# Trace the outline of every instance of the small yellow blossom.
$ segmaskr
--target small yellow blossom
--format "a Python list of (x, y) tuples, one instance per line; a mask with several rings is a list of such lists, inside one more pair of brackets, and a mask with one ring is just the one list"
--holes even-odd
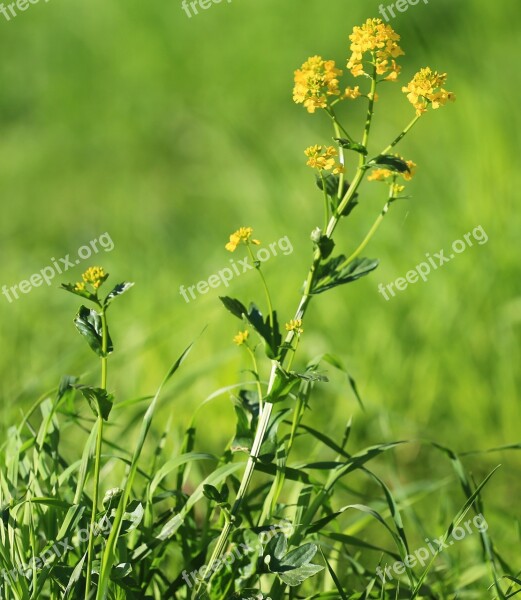
[(304, 152), (308, 158), (307, 165), (318, 170), (331, 170), (334, 174), (338, 174), (342, 173), (344, 169), (342, 165), (336, 162), (335, 158), (339, 155), (337, 151), (333, 146), (327, 146), (315, 145), (307, 148)]
[(85, 291), (86, 287), (85, 283), (83, 282), (77, 282), (74, 287), (74, 291), (79, 292)]
[(292, 331), (296, 333), (297, 335), (301, 335), (304, 331), (302, 327), (302, 321), (299, 319), (296, 320), (294, 319), (284, 325), (287, 331)]
[(349, 99), (353, 99), (353, 100), (361, 96), (361, 94), (359, 86), (355, 86), (354, 88), (350, 87), (347, 87), (344, 93), (344, 98)]
[(416, 114), (419, 116), (426, 112), (430, 104), (434, 110), (444, 105), (449, 101), (455, 101), (455, 95), (443, 88), (447, 78), (447, 74), (434, 71), (429, 67), (425, 67), (415, 74), (413, 78), (408, 85), (402, 87), (402, 91), (407, 94), (407, 98), (416, 109)]
[(298, 104), (303, 104), (309, 113), (314, 113), (317, 108), (327, 108), (327, 96), (340, 96), (339, 83), (339, 78), (342, 74), (341, 70), (336, 68), (335, 61), (329, 60), (324, 60), (319, 56), (314, 56), (309, 58), (302, 66), (301, 68), (295, 71), (293, 97), (294, 102)]
[(404, 53), (398, 44), (400, 37), (389, 25), (384, 24), (380, 18), (369, 19), (361, 26), (354, 27), (353, 32), (349, 37), (351, 44), (350, 48), (352, 53), (347, 65), (353, 76), (357, 77), (366, 74), (363, 64), (364, 54), (371, 52), (371, 60), (375, 66), (377, 75), (385, 76), (385, 80), (393, 81), (397, 79), (400, 69), (395, 60)]
[(242, 243), (248, 244), (259, 245), (261, 241), (251, 238), (253, 231), (252, 227), (242, 227), (229, 236), (229, 242), (225, 246), (226, 249), (231, 252), (234, 252), (238, 246)]
[(91, 284), (96, 291), (101, 285), (106, 278), (106, 275), (102, 267), (91, 267), (82, 275), (83, 281), (87, 284)]
[[(368, 177), (368, 181), (376, 181), (387, 182), (391, 178), (398, 175), (396, 172), (389, 169), (383, 168), (374, 169)], [(405, 162), (410, 170), (399, 174), (403, 177), (404, 180), (409, 181), (413, 178), (414, 174), (415, 174), (417, 165), (413, 161), (407, 160)], [(402, 188), (399, 192), (403, 191)], [(403, 161), (404, 159), (400, 157)]]
[(405, 187), (404, 185), (396, 184), (398, 183), (393, 183), (391, 187), (392, 187), (392, 195), (393, 197), (397, 197), (400, 193), (404, 191)]
[(239, 346), (245, 344), (249, 336), (249, 332), (250, 331), (246, 330), (242, 332), (240, 332), (233, 338), (233, 342)]

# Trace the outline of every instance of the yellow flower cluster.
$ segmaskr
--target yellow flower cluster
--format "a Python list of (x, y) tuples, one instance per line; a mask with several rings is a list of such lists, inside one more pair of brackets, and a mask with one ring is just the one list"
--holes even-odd
[(259, 245), (260, 241), (255, 239), (251, 239), (254, 230), (250, 227), (242, 227), (229, 236), (229, 242), (225, 246), (226, 249), (231, 252), (234, 252), (238, 246), (242, 243), (248, 244)]
[[(368, 181), (376, 181), (387, 182), (391, 178), (397, 175), (397, 173), (389, 169), (383, 168), (377, 168), (379, 169), (374, 169), (368, 177)], [(407, 181), (410, 181), (413, 177), (416, 171), (417, 165), (413, 161), (407, 160), (405, 161), (410, 170), (399, 174)], [(403, 191), (403, 187), (404, 186), (397, 186), (402, 188), (396, 190), (399, 192)], [(400, 157), (402, 160), (406, 160)]]
[(75, 287), (75, 291), (85, 291), (86, 287), (86, 284), (91, 284), (93, 288), (97, 290), (101, 285), (106, 278), (106, 275), (102, 267), (90, 267), (82, 276), (83, 282), (76, 283)]
[(315, 145), (307, 148), (304, 152), (308, 158), (307, 165), (318, 170), (332, 170), (333, 174), (339, 174), (343, 172), (344, 168), (341, 164), (337, 163), (335, 159), (338, 155), (337, 150), (332, 146), (327, 146)]
[(249, 332), (250, 331), (246, 330), (242, 332), (240, 332), (233, 338), (233, 342), (239, 346), (245, 344), (249, 336)]
[(299, 318), (298, 320), (292, 320), (284, 325), (287, 331), (292, 331), (296, 333), (297, 335), (301, 335), (304, 331), (302, 327), (302, 322)]
[(447, 78), (447, 74), (434, 71), (429, 67), (425, 67), (415, 74), (413, 78), (407, 86), (402, 87), (402, 91), (407, 94), (407, 98), (415, 108), (418, 116), (426, 112), (430, 103), (433, 109), (437, 109), (441, 106), (445, 105), (448, 101), (455, 101), (455, 95), (451, 92), (446, 91), (443, 87)]
[(302, 66), (299, 70), (295, 71), (293, 97), (294, 102), (298, 104), (303, 104), (309, 113), (314, 113), (317, 108), (327, 108), (327, 96), (339, 96), (340, 94), (338, 77), (342, 75), (342, 71), (336, 68), (335, 61), (330, 60), (326, 61), (319, 56), (310, 57)]
[(353, 100), (361, 96), (361, 94), (359, 86), (355, 86), (354, 88), (350, 87), (347, 87), (344, 93), (344, 98)]
[(353, 32), (349, 37), (351, 44), (350, 48), (352, 53), (347, 65), (353, 76), (357, 77), (366, 74), (364, 70), (363, 59), (365, 53), (370, 52), (376, 68), (377, 75), (385, 75), (384, 79), (392, 81), (397, 79), (400, 69), (395, 60), (404, 53), (398, 44), (400, 37), (389, 25), (384, 24), (380, 18), (369, 19), (361, 26), (354, 27)]

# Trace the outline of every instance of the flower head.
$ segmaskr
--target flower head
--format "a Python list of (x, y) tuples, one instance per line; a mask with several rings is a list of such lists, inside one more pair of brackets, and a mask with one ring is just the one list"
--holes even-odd
[(295, 332), (297, 335), (301, 335), (304, 331), (302, 327), (302, 320), (298, 319), (296, 320), (294, 319), (289, 321), (289, 322), (285, 324), (285, 327), (288, 332), (291, 331)]
[(455, 101), (455, 95), (443, 88), (447, 78), (447, 74), (434, 71), (429, 67), (425, 67), (415, 74), (413, 78), (407, 86), (403, 86), (402, 91), (407, 94), (407, 98), (415, 108), (418, 116), (426, 112), (429, 105), (432, 105), (432, 109), (437, 109), (441, 106), (445, 105), (448, 101)]
[(337, 150), (331, 146), (314, 145), (307, 148), (304, 152), (308, 158), (307, 165), (318, 170), (332, 170), (333, 174), (338, 174), (342, 173), (344, 169), (342, 165), (336, 162), (335, 158), (338, 156)]
[(382, 20), (377, 18), (369, 19), (361, 26), (355, 26), (349, 38), (351, 42), (350, 48), (352, 53), (347, 65), (353, 76), (357, 77), (365, 74), (363, 62), (365, 53), (370, 52), (375, 66), (377, 75), (385, 76), (385, 80), (396, 80), (400, 71), (395, 59), (404, 54), (398, 43), (401, 37), (388, 25), (384, 24)]
[(344, 95), (343, 97), (347, 99), (352, 99), (353, 100), (361, 96), (361, 94), (359, 86), (355, 86), (354, 88), (348, 86), (345, 90)]
[(229, 236), (229, 242), (225, 246), (226, 249), (231, 252), (234, 252), (238, 246), (242, 243), (247, 244), (259, 245), (260, 241), (255, 239), (251, 239), (254, 230), (250, 227), (242, 227)]
[[(382, 168), (374, 169), (368, 177), (368, 181), (375, 181), (388, 182), (392, 177), (393, 179), (399, 174), (395, 171), (390, 169)], [(404, 180), (409, 181), (412, 179), (415, 174), (417, 165), (412, 161), (403, 159), (402, 157), (398, 157), (407, 164), (409, 170), (399, 173), (402, 176)]]
[(245, 344), (249, 336), (249, 332), (250, 331), (247, 330), (240, 332), (233, 338), (234, 343), (238, 345), (239, 346)]
[(78, 292), (82, 292), (86, 290), (86, 284), (83, 282), (77, 282), (74, 287), (74, 291)]
[[(90, 267), (82, 276), (84, 284), (90, 284), (96, 290), (100, 287), (103, 282), (107, 279), (108, 275), (104, 271), (103, 267)], [(81, 286), (81, 284), (76, 284), (76, 287)], [(85, 289), (85, 285), (83, 285), (83, 289)]]
[(317, 108), (326, 108), (328, 96), (340, 96), (339, 83), (339, 78), (342, 74), (341, 70), (336, 68), (335, 61), (330, 60), (326, 61), (319, 56), (315, 56), (309, 58), (302, 66), (301, 68), (295, 71), (293, 97), (294, 102), (298, 104), (303, 104), (309, 113), (314, 113)]

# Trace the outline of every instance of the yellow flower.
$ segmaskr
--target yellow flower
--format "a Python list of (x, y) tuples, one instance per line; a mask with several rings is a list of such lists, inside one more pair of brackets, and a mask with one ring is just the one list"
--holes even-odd
[(295, 332), (297, 335), (301, 335), (304, 331), (302, 327), (302, 322), (299, 318), (298, 320), (290, 320), (290, 322), (286, 323), (285, 326), (286, 330)]
[(396, 184), (398, 183), (393, 183), (392, 186), (392, 196), (395, 197), (399, 194), (404, 191), (405, 187), (404, 185)]
[(304, 152), (308, 158), (307, 165), (318, 170), (331, 170), (334, 174), (338, 174), (342, 173), (344, 169), (342, 165), (336, 162), (335, 158), (338, 154), (337, 150), (332, 146), (327, 146), (315, 145), (307, 148)]
[(84, 282), (92, 285), (94, 289), (98, 289), (106, 278), (107, 277), (102, 267), (90, 267), (82, 276)]
[(242, 332), (239, 332), (233, 339), (234, 343), (238, 345), (239, 346), (245, 344), (249, 336), (249, 332), (250, 331), (246, 330)]
[(402, 91), (407, 94), (407, 98), (416, 109), (416, 114), (419, 116), (426, 112), (429, 105), (432, 105), (432, 109), (437, 109), (441, 106), (445, 105), (448, 101), (455, 101), (455, 95), (451, 92), (446, 91), (442, 86), (446, 83), (447, 74), (434, 71), (429, 67), (425, 67), (415, 74), (413, 78), (408, 85), (402, 87)]
[(354, 88), (348, 87), (346, 89), (344, 93), (344, 98), (351, 99), (355, 100), (354, 99), (358, 98), (361, 94), (359, 86), (355, 86)]
[[(398, 173), (389, 169), (383, 168), (374, 169), (368, 177), (368, 181), (376, 181), (387, 182), (391, 178), (396, 177)], [(409, 181), (413, 178), (414, 174), (415, 174), (417, 165), (412, 161), (403, 159), (402, 157), (397, 157), (405, 161), (409, 169), (409, 170), (399, 174), (403, 177), (404, 180)], [(403, 191), (403, 187), (404, 186), (398, 186), (402, 188), (399, 192)]]
[(84, 282), (77, 282), (74, 287), (74, 291), (78, 292), (85, 291), (86, 287), (86, 286)]
[(364, 54), (371, 52), (371, 60), (375, 66), (377, 75), (385, 75), (384, 79), (389, 81), (396, 80), (400, 71), (399, 67), (394, 59), (404, 54), (398, 43), (401, 37), (388, 25), (384, 24), (380, 18), (369, 19), (361, 26), (354, 27), (353, 32), (349, 37), (351, 44), (350, 48), (352, 53), (347, 65), (353, 76), (357, 77), (366, 74), (363, 64)]
[(250, 239), (254, 230), (250, 227), (240, 227), (237, 231), (230, 235), (229, 241), (225, 246), (226, 249), (231, 252), (234, 252), (238, 246), (242, 243), (248, 244), (259, 245), (261, 241), (254, 239)]
[(309, 113), (314, 113), (317, 108), (327, 108), (327, 96), (339, 96), (340, 94), (338, 77), (342, 75), (342, 71), (336, 68), (335, 61), (330, 60), (326, 61), (319, 56), (315, 56), (309, 58), (302, 66), (301, 68), (295, 71), (293, 95), (294, 102), (298, 104), (303, 104)]

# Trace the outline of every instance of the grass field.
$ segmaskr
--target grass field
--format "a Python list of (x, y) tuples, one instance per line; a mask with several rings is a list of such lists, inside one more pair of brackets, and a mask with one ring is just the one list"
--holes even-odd
[[(310, 232), (318, 223), (322, 201), (302, 153), (305, 146), (327, 142), (325, 115), (308, 115), (291, 101), (293, 72), (309, 55), (320, 54), (345, 63), (352, 26), (379, 12), (376, 0), (223, 2), (189, 19), (178, 2), (83, 0), (36, 3), (8, 23), (0, 14), (0, 186), (2, 198), (0, 285), (12, 286), (107, 232), (115, 249), (97, 255), (11, 303), (0, 295), (2, 432), (12, 426), (37, 397), (58, 384), (62, 374), (84, 375), (86, 382), (97, 378), (97, 364), (71, 324), (78, 304), (58, 288), (60, 283), (77, 281), (87, 266), (100, 263), (116, 279), (136, 282), (110, 321), (117, 351), (111, 359), (109, 386), (118, 401), (152, 394), (176, 355), (196, 337), (194, 351), (163, 399), (151, 433), (157, 441), (169, 419), (172, 433), (166, 448), (173, 453), (196, 408), (217, 389), (234, 384), (249, 365), (231, 341), (237, 325), (217, 299), (224, 289), (214, 290), (187, 303), (179, 292), (180, 285), (192, 286), (229, 265), (224, 245), (231, 231), (248, 224), (266, 245), (288, 235), (294, 252), (270, 259), (264, 269), (283, 320), (291, 319), (311, 257)], [(398, 497), (418, 497), (406, 513), (409, 523), (445, 523), (465, 501), (449, 461), (426, 441), (434, 441), (458, 452), (479, 451), (521, 442), (520, 363), (521, 281), (517, 253), (521, 223), (515, 192), (521, 184), (517, 163), (521, 126), (518, 104), (521, 76), (517, 63), (521, 17), (519, 4), (435, 0), (413, 6), (390, 23), (402, 37), (404, 78), (426, 64), (449, 74), (448, 88), (456, 93), (457, 103), (424, 117), (399, 152), (418, 163), (418, 173), (408, 189), (413, 198), (395, 207), (365, 253), (381, 259), (379, 270), (351, 286), (337, 288), (311, 305), (300, 350), (301, 364), (326, 351), (340, 356), (357, 383), (366, 411), (361, 410), (343, 375), (330, 370), (331, 384), (319, 388), (312, 401), (311, 421), (336, 439), (353, 416), (352, 447), (401, 439), (412, 440), (379, 465)], [(513, 501), (520, 494), (518, 449), (466, 456), (463, 461), (478, 482), (496, 465), (502, 465), (482, 494), (490, 532), (504, 557), (519, 568), (519, 510)], [(428, 277), (387, 300), (377, 290), (404, 274), (480, 225), (489, 241), (470, 247)], [(218, 452), (235, 432), (233, 407), (226, 393), (206, 404), (197, 415), (200, 448)], [(375, 152), (402, 130), (404, 110), (413, 112), (396, 85), (381, 94), (374, 123)], [(356, 212), (341, 231), (346, 251), (352, 250), (382, 207), (376, 184), (363, 184), (364, 211)], [(255, 274), (249, 272), (233, 280), (227, 293), (245, 300), (261, 296)], [(134, 435), (145, 408), (130, 407), (125, 426), (111, 425), (111, 436)], [(468, 566), (471, 540), (439, 562), (454, 571)], [(311, 447), (297, 443), (295, 459), (321, 458)], [(370, 495), (370, 489), (355, 478), (352, 485)], [(414, 548), (423, 542), (420, 526)]]

